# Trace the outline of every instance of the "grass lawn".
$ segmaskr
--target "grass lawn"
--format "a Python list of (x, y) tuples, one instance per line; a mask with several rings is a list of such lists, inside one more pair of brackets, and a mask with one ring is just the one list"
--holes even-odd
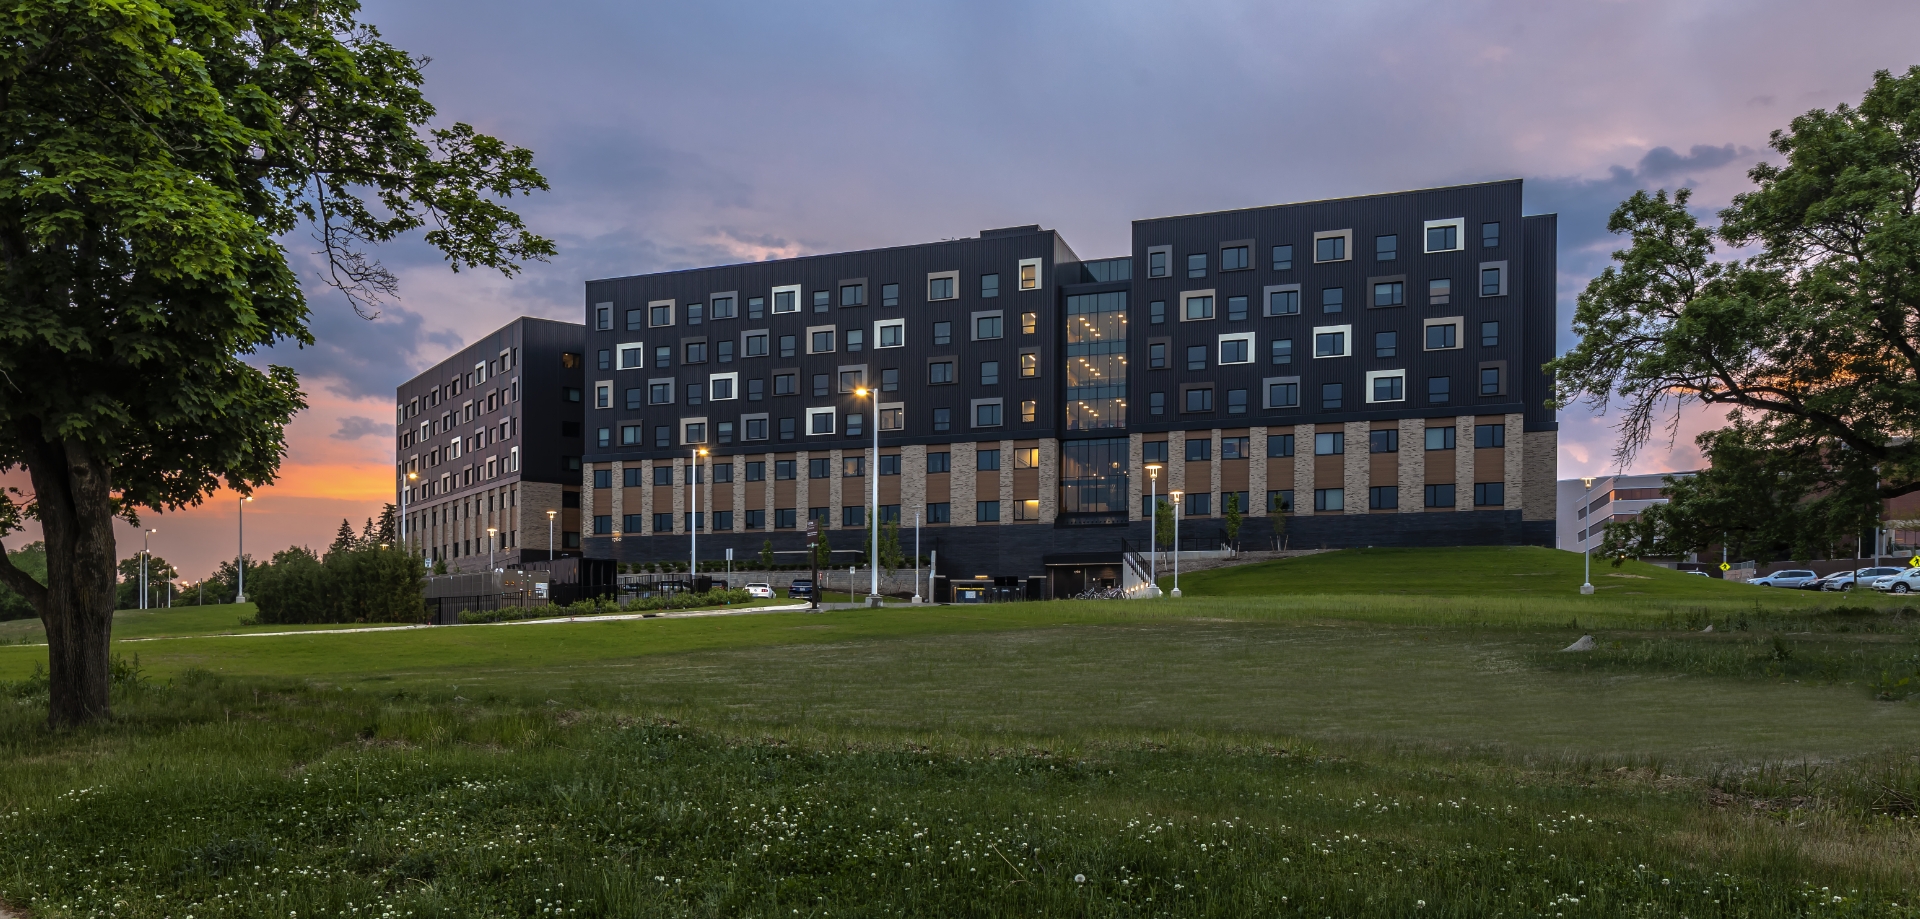
[[(257, 614), (256, 605), (249, 603), (183, 607), (143, 610), (119, 610), (114, 615), (113, 633), (116, 640), (194, 635), (235, 634), (288, 631), (310, 631), (365, 627), (361, 624), (263, 625), (242, 626), (241, 622)], [(0, 622), (0, 644), (45, 644), (45, 631), (37, 618)]]
[[(120, 645), (143, 669), (116, 687), (116, 721), (65, 735), (43, 729), (44, 691), (28, 677), (45, 648), (0, 647), (0, 780), (0, 900), (38, 916), (572, 916), (1409, 915), (1914, 916), (1920, 874), (1920, 612), (1895, 600), (1766, 590), (1626, 566), (1634, 591), (1579, 597), (1578, 556), (1497, 549), (1337, 553), (1182, 577), (1183, 600), (1036, 603), (241, 638), (201, 635)], [(1601, 650), (1575, 656), (1557, 650), (1590, 632)]]

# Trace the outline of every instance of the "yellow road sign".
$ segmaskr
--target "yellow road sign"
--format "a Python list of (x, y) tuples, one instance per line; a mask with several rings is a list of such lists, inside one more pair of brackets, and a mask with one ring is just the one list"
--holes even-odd
[(1724, 562), (1719, 566), (1721, 571), (1728, 571), (1731, 567), (1729, 563)]

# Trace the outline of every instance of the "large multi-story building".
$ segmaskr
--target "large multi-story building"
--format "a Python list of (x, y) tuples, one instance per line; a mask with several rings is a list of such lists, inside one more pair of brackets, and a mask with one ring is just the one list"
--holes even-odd
[(879, 514), (923, 527), (922, 550), (938, 549), (944, 574), (1018, 576), (1147, 543), (1150, 493), (1180, 492), (1184, 546), (1221, 539), (1230, 500), (1245, 518), (1240, 543), (1310, 546), (1554, 543), (1556, 430), (1543, 364), (1553, 356), (1555, 217), (1522, 215), (1518, 180), (1138, 221), (1128, 256), (1084, 261), (1054, 232), (1031, 225), (927, 244), (590, 281), (586, 284), (586, 442), (579, 480), (587, 555), (630, 560), (684, 557), (693, 528), (703, 549), (798, 551), (806, 521), (815, 519), (840, 549), (864, 545), (870, 476), (879, 476)]
[(491, 333), (397, 388), (396, 475), (404, 505), (405, 541), (429, 559), (446, 562), (452, 570), (477, 571), (551, 557), (580, 554), (579, 493), (585, 368), (582, 325), (523, 317)]
[(1691, 471), (1668, 473), (1624, 474), (1562, 480), (1558, 483), (1556, 547), (1567, 551), (1584, 552), (1601, 544), (1606, 524), (1634, 520), (1650, 506), (1668, 503), (1667, 479), (1688, 479), (1699, 473)]

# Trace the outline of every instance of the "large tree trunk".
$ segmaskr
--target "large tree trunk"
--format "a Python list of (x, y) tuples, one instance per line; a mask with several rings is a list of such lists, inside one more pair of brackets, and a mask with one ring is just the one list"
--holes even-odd
[(77, 442), (55, 443), (35, 436), (29, 446), (32, 478), (47, 551), (47, 588), (40, 611), (48, 640), (50, 689), (49, 725), (56, 728), (78, 725), (110, 716), (110, 634), (115, 603), (116, 551), (113, 529), (114, 510), (108, 465)]

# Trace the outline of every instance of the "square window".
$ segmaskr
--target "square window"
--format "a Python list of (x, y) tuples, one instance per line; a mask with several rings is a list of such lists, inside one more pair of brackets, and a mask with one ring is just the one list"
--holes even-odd
[(1040, 259), (1024, 259), (1019, 264), (1019, 290), (1039, 290), (1040, 282)]
[(1490, 482), (1488, 483), (1475, 483), (1474, 488), (1474, 505), (1479, 506), (1502, 506), (1504, 502), (1504, 482)]
[(1209, 387), (1196, 387), (1185, 391), (1185, 411), (1190, 413), (1209, 412), (1213, 410), (1213, 389)]
[(1149, 441), (1143, 443), (1143, 463), (1168, 463), (1169, 454), (1167, 441)]
[(1404, 282), (1395, 281), (1391, 282), (1381, 282), (1373, 284), (1373, 307), (1391, 307), (1404, 305)]
[(1169, 276), (1170, 250), (1165, 247), (1150, 249), (1148, 255), (1148, 277), (1153, 278), (1163, 278)]
[(886, 392), (893, 392), (899, 390), (899, 368), (884, 368), (882, 374), (881, 391)]
[(1211, 492), (1190, 492), (1184, 496), (1182, 515), (1189, 517), (1205, 517), (1211, 515)]
[(1251, 349), (1254, 337), (1250, 334), (1221, 337), (1219, 344), (1220, 350), (1219, 364), (1230, 364), (1244, 364), (1252, 362)]
[(1370, 402), (1395, 402), (1404, 400), (1404, 374), (1396, 373), (1375, 375), (1370, 372)]
[(655, 367), (663, 369), (672, 367), (673, 348), (669, 345), (661, 345), (655, 347)]
[(669, 533), (673, 532), (673, 515), (670, 513), (654, 513), (653, 520), (652, 532), (659, 533)]
[(704, 317), (704, 313), (703, 304), (695, 302), (686, 305), (686, 310), (687, 324), (692, 325), (700, 325)]
[(1425, 225), (1425, 251), (1431, 253), (1457, 251), (1461, 248), (1461, 231), (1464, 221), (1457, 219), (1438, 221), (1428, 221)]
[(1033, 352), (1025, 352), (1020, 355), (1020, 377), (1025, 378), (1034, 378), (1038, 376), (1038, 354)]
[(1393, 453), (1398, 452), (1398, 431), (1393, 429), (1377, 430), (1369, 432), (1369, 452), (1374, 454)]
[(1322, 410), (1336, 410), (1343, 408), (1343, 396), (1344, 388), (1342, 383), (1325, 383), (1321, 385), (1322, 393)]
[(1149, 395), (1149, 411), (1151, 415), (1163, 415), (1165, 412), (1166, 394), (1163, 392), (1151, 392)]
[(1455, 448), (1456, 428), (1450, 426), (1446, 427), (1429, 427), (1425, 429), (1425, 449), (1430, 450), (1450, 450)]
[(596, 308), (596, 330), (611, 330), (612, 326), (612, 307), (609, 305), (605, 306), (600, 306)]
[(1037, 401), (1033, 400), (1023, 400), (1020, 405), (1021, 417), (1021, 422), (1028, 424), (1037, 422)]
[(950, 502), (935, 502), (926, 505), (926, 519), (928, 524), (945, 524), (950, 523)]
[(1185, 454), (1184, 459), (1189, 462), (1211, 461), (1212, 457), (1212, 443), (1210, 437), (1190, 437), (1185, 442)]
[(1207, 255), (1203, 253), (1194, 253), (1187, 256), (1187, 278), (1202, 278), (1206, 276)]
[(1214, 301), (1212, 296), (1204, 295), (1183, 295), (1183, 320), (1188, 321), (1208, 320), (1214, 318)]
[(630, 309), (625, 311), (625, 328), (630, 331), (643, 329), (645, 327), (644, 316), (644, 311), (640, 309)]
[(1315, 262), (1329, 262), (1342, 261), (1346, 259), (1346, 237), (1342, 235), (1336, 235), (1316, 238), (1315, 243)]
[(999, 449), (983, 449), (976, 450), (976, 471), (999, 471), (1001, 466)]
[(752, 297), (747, 300), (748, 317), (752, 319), (758, 319), (763, 318), (765, 306), (765, 299), (760, 297)]
[(1456, 321), (1428, 322), (1425, 329), (1425, 350), (1437, 350), (1454, 349), (1460, 346), (1458, 333), (1459, 327)]
[(1329, 314), (1342, 312), (1344, 304), (1344, 289), (1337, 287), (1323, 289), (1322, 293), (1323, 313)]
[(716, 296), (710, 301), (711, 309), (711, 319), (718, 320), (735, 318), (735, 299), (730, 296)]
[(1501, 424), (1475, 425), (1475, 448), (1495, 448), (1504, 447), (1505, 426)]
[(895, 283), (882, 284), (882, 294), (881, 305), (884, 307), (897, 307), (899, 304), (899, 285)]
[(1450, 303), (1451, 283), (1450, 279), (1434, 279), (1429, 281), (1429, 304), (1434, 305), (1442, 305)]
[(672, 446), (672, 432), (670, 426), (663, 425), (659, 425), (654, 427), (654, 439), (656, 448), (666, 448)]
[(937, 321), (932, 324), (933, 344), (938, 345), (946, 345), (951, 343), (952, 331), (952, 323), (948, 321)]
[(1299, 385), (1296, 379), (1290, 379), (1285, 381), (1270, 381), (1266, 384), (1267, 408), (1294, 408), (1299, 406)]
[(1490, 248), (1497, 247), (1500, 242), (1500, 222), (1486, 222), (1481, 225), (1482, 248)]
[[(621, 445), (626, 446), (635, 446), (644, 445), (644, 432), (643, 425), (625, 425), (620, 427), (621, 437)], [(631, 472), (636, 470), (628, 470)]]
[(1319, 512), (1336, 512), (1344, 510), (1344, 490), (1339, 488), (1315, 489), (1315, 500), (1314, 511)]
[(656, 486), (669, 486), (673, 484), (673, 468), (669, 466), (654, 466), (652, 470), (652, 484)]
[(1391, 358), (1395, 356), (1397, 351), (1397, 331), (1375, 332), (1375, 358)]
[(1425, 506), (1432, 508), (1455, 507), (1455, 486), (1451, 484), (1430, 484), (1425, 486)]
[(927, 453), (927, 472), (930, 474), (945, 473), (950, 471), (950, 453)]
[(1376, 237), (1376, 261), (1391, 261), (1397, 259), (1397, 235), (1384, 235)]
[(1500, 267), (1483, 267), (1480, 271), (1481, 284), (1480, 295), (1484, 297), (1496, 297), (1504, 294), (1503, 271)]
[(784, 335), (779, 337), (779, 356), (783, 358), (791, 358), (796, 355), (797, 337), (792, 335)]
[(1229, 296), (1227, 300), (1227, 320), (1232, 321), (1242, 321), (1247, 319), (1249, 297), (1243, 296)]
[(1272, 269), (1278, 271), (1291, 270), (1293, 266), (1293, 245), (1277, 245), (1272, 247), (1271, 253)]
[(1347, 331), (1343, 328), (1338, 330), (1315, 330), (1315, 358), (1343, 357), (1349, 356), (1346, 343)]
[(829, 291), (825, 290), (813, 291), (811, 296), (813, 309), (814, 313), (825, 313), (829, 311), (831, 304), (831, 295)]
[(731, 376), (724, 376), (711, 379), (711, 398), (716, 401), (733, 399), (735, 395), (734, 390), (735, 378)]
[(745, 464), (745, 481), (752, 482), (765, 481), (765, 461), (750, 461)]
[(769, 438), (768, 419), (764, 417), (744, 418), (744, 439), (750, 441), (763, 441)]
[(1499, 321), (1485, 321), (1480, 324), (1480, 344), (1484, 347), (1493, 347), (1498, 345), (1499, 339)]
[(1268, 491), (1268, 513), (1290, 513), (1293, 509), (1293, 490), (1289, 489)]
[(673, 325), (673, 307), (669, 304), (653, 305), (649, 307), (649, 324), (653, 327), (664, 327)]
[(836, 419), (837, 415), (834, 409), (828, 408), (807, 409), (808, 433), (811, 436), (835, 434)]
[(796, 439), (797, 434), (797, 420), (793, 417), (780, 418), (778, 427), (780, 440), (785, 441)]
[(831, 478), (831, 458), (811, 458), (809, 462), (809, 479), (817, 480)]
[(1166, 319), (1166, 306), (1165, 301), (1157, 300), (1149, 302), (1149, 314), (1150, 324), (1163, 324)]
[(766, 511), (762, 509), (750, 509), (745, 512), (745, 528), (749, 530), (762, 530), (766, 528)]
[(860, 477), (865, 477), (865, 456), (848, 456), (843, 458), (841, 474), (843, 478)]
[(797, 508), (775, 509), (775, 529), (795, 529), (797, 525)]
[(1015, 448), (1012, 452), (1015, 469), (1034, 469), (1039, 467), (1039, 449), (1035, 448)]
[(625, 407), (629, 410), (638, 410), (643, 404), (643, 390), (638, 387), (633, 387), (625, 390)]
[(1450, 377), (1443, 376), (1429, 377), (1428, 386), (1428, 398), (1430, 404), (1447, 404), (1450, 400)]
[(1479, 370), (1480, 392), (1481, 396), (1492, 396), (1501, 394), (1500, 373), (1499, 368), (1491, 367), (1484, 367)]
[(897, 454), (884, 454), (879, 459), (879, 465), (878, 474), (882, 476), (897, 476), (901, 474), (901, 456)]
[(798, 374), (793, 372), (775, 373), (773, 378), (774, 384), (774, 392), (775, 396), (798, 395), (797, 385)]
[(1245, 270), (1250, 267), (1249, 260), (1249, 247), (1244, 245), (1226, 247), (1221, 250), (1221, 271)]
[(829, 395), (830, 389), (830, 378), (828, 374), (814, 374), (811, 378), (811, 392), (814, 397), (823, 397)]
[(1286, 288), (1271, 288), (1267, 290), (1266, 316), (1275, 316), (1298, 315), (1300, 311), (1299, 289), (1295, 286)]
[(692, 422), (684, 425), (682, 444), (698, 444), (706, 442), (706, 423)]
[(996, 272), (981, 275), (981, 282), (980, 297), (985, 298), (991, 298), (998, 297), (1000, 290), (999, 276)]
[(928, 366), (929, 370), (929, 384), (934, 386), (955, 383), (955, 362), (948, 360), (930, 362)]
[(704, 341), (685, 343), (683, 348), (684, 354), (683, 363), (688, 364), (704, 363), (707, 359), (707, 347)]
[(1221, 456), (1223, 460), (1238, 460), (1250, 458), (1249, 448), (1250, 438), (1246, 436), (1221, 437)]
[(1002, 424), (1002, 404), (997, 401), (977, 403), (974, 408), (975, 420), (974, 427), (994, 427)]
[(610, 469), (597, 469), (593, 471), (594, 487), (597, 489), (608, 489), (612, 488), (611, 479), (612, 474)]
[(775, 477), (777, 481), (786, 480), (794, 480), (797, 476), (796, 460), (775, 460)]
[(999, 361), (984, 361), (979, 364), (980, 385), (997, 385), (999, 381)]
[(719, 363), (732, 363), (735, 356), (734, 343), (731, 339), (715, 342), (715, 356)]
[(597, 356), (597, 369), (602, 370), (607, 370), (612, 369), (611, 352), (609, 349), (599, 349)]
[(809, 353), (826, 353), (835, 351), (836, 330), (810, 330), (809, 341), (810, 339)]
[(929, 278), (928, 285), (928, 300), (946, 300), (955, 298), (955, 276), (949, 275)]
[(1244, 414), (1247, 410), (1247, 389), (1229, 389), (1227, 393), (1227, 410), (1229, 414)]
[(1203, 345), (1194, 345), (1187, 347), (1186, 370), (1204, 370), (1207, 366), (1207, 348)]
[(1039, 520), (1039, 501), (1036, 499), (1014, 500), (1014, 520)]
[(842, 527), (862, 527), (865, 523), (863, 506), (843, 506)]
[[(717, 443), (724, 445), (731, 445), (734, 440), (734, 422), (717, 422), (715, 431)], [(731, 466), (725, 466), (728, 475), (731, 475)], [(732, 481), (728, 477), (722, 481)]]
[(1398, 488), (1393, 486), (1371, 486), (1369, 490), (1369, 509), (1376, 510), (1398, 509)]
[(1002, 328), (1002, 317), (998, 314), (977, 316), (974, 319), (974, 340), (994, 340), (1003, 337)]
[(1293, 339), (1275, 339), (1270, 342), (1270, 360), (1273, 365), (1287, 365), (1292, 363), (1293, 347)]
[(865, 341), (864, 330), (860, 329), (850, 329), (845, 334), (845, 347), (848, 352), (858, 352), (863, 350)]
[(904, 408), (897, 406), (890, 407), (882, 406), (879, 412), (880, 429), (884, 431), (899, 431), (904, 430)]
[(1168, 365), (1168, 344), (1164, 342), (1154, 342), (1149, 344), (1149, 369), (1167, 369)]
[(838, 391), (843, 394), (852, 393), (865, 386), (865, 368), (841, 369), (838, 375)]
[(950, 430), (951, 424), (951, 408), (935, 408), (933, 412), (932, 422), (933, 430), (937, 432), (946, 432)]
[(773, 289), (773, 307), (772, 312), (776, 314), (795, 313), (799, 312), (800, 285), (793, 285)]
[(840, 299), (840, 306), (845, 307), (863, 306), (866, 302), (864, 284), (843, 284), (839, 287)]

